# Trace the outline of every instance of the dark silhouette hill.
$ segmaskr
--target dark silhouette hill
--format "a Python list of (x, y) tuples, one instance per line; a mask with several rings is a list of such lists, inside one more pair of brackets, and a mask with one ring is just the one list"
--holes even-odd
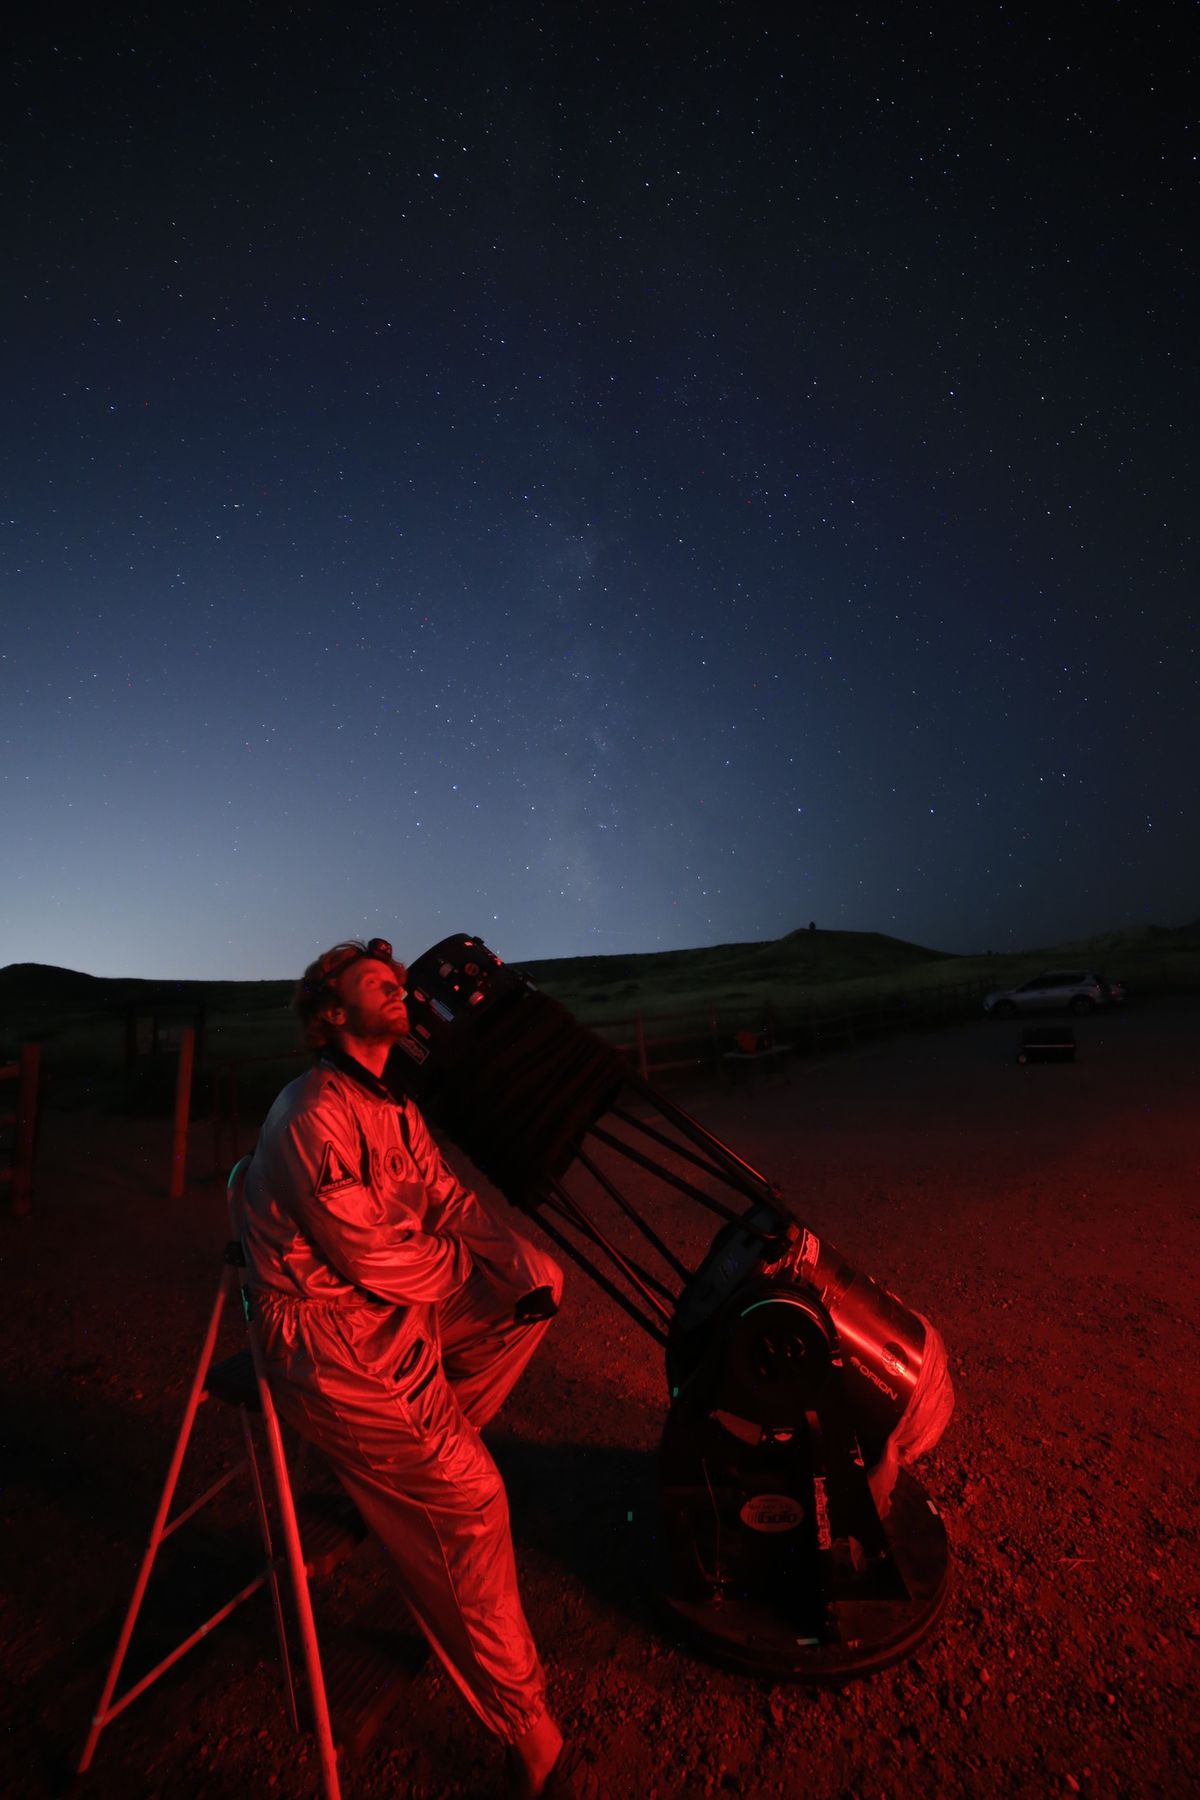
[[(843, 982), (886, 982), (928, 969), (930, 982), (993, 976), (997, 985), (1063, 959), (1095, 965), (1125, 979), (1152, 978), (1153, 985), (1194, 985), (1200, 950), (1199, 920), (1179, 927), (1145, 926), (997, 956), (958, 956), (879, 933), (799, 928), (778, 939), (677, 950), (520, 961), (519, 965), (535, 983), (587, 1017), (592, 1007), (619, 1000), (628, 1009), (662, 1010), (710, 992), (760, 994), (775, 987), (798, 993)], [(0, 968), (0, 1026), (31, 1023), (36, 1016), (115, 1013), (130, 1009), (183, 1012), (204, 1007), (211, 1014), (252, 1014), (287, 1008), (293, 985), (290, 980), (237, 981), (159, 980), (104, 976), (28, 961)]]
[[(782, 979), (821, 983), (893, 971), (950, 959), (949, 954), (876, 933), (798, 929), (781, 939), (658, 952), (521, 961), (518, 966), (547, 991), (611, 988), (622, 984), (693, 987), (710, 980), (725, 984), (739, 978), (759, 985)], [(15, 963), (0, 969), (0, 1007), (13, 1010), (41, 1006), (80, 1010), (205, 1004), (218, 1010), (287, 1002), (292, 984), (287, 981), (236, 982), (99, 977), (80, 971), (37, 963)]]
[(252, 981), (155, 980), (132, 977), (98, 977), (84, 972), (35, 962), (9, 964), (0, 970), (0, 1011), (4, 1014), (36, 1008), (78, 1011), (123, 1010), (130, 1006), (149, 1009), (173, 1006), (182, 1010), (205, 1005), (233, 1009), (283, 1002), (290, 996), (292, 982)]
[(553, 992), (575, 993), (619, 986), (652, 987), (664, 992), (692, 990), (703, 984), (727, 986), (737, 981), (757, 986), (783, 981), (816, 984), (878, 974), (883, 975), (929, 963), (951, 960), (950, 955), (881, 934), (804, 928), (776, 940), (728, 944), (695, 949), (583, 957), (525, 962), (521, 965), (534, 981)]

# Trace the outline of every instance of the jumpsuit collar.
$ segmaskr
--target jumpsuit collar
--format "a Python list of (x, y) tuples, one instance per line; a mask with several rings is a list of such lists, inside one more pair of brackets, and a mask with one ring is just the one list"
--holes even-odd
[(320, 1065), (330, 1067), (347, 1076), (372, 1095), (404, 1110), (405, 1099), (393, 1092), (382, 1079), (376, 1076), (356, 1059), (348, 1054), (333, 1047), (325, 1047), (317, 1060)]

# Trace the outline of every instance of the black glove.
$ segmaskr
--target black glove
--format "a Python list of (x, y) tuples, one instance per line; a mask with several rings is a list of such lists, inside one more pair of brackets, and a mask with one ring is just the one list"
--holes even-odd
[(553, 1298), (552, 1289), (548, 1286), (540, 1286), (523, 1295), (515, 1307), (514, 1317), (517, 1322), (530, 1322), (550, 1319), (557, 1313), (558, 1307)]

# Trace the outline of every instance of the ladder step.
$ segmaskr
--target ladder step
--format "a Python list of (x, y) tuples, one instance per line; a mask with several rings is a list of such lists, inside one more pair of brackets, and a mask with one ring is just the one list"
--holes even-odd
[(252, 1357), (249, 1348), (244, 1348), (232, 1356), (210, 1366), (205, 1383), (205, 1394), (226, 1404), (246, 1406), (248, 1410), (261, 1413), (261, 1409)]
[(410, 1691), (416, 1676), (429, 1656), (429, 1645), (413, 1626), (409, 1631), (360, 1625), (332, 1639), (323, 1653), (323, 1665), (334, 1737), (343, 1751), (354, 1757), (361, 1754), (377, 1734), (398, 1702)]
[(348, 1558), (368, 1535), (366, 1526), (353, 1502), (339, 1490), (316, 1490), (297, 1495), (295, 1504), (306, 1568), (310, 1577), (323, 1578)]

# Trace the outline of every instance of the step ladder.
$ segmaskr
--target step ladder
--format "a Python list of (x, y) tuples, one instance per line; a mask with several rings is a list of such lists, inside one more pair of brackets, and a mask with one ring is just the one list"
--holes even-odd
[[(357, 1510), (341, 1490), (319, 1488), (296, 1497), (254, 1321), (242, 1247), (242, 1186), (250, 1158), (242, 1158), (229, 1180), (231, 1240), (170, 1464), (131, 1597), (77, 1770), (82, 1775), (90, 1766), (101, 1732), (196, 1644), (265, 1586), (270, 1594), (288, 1714), (294, 1731), (303, 1729), (284, 1613), (282, 1571), (290, 1587), (307, 1682), (307, 1698), (325, 1800), (340, 1800), (337, 1747), (358, 1754), (374, 1734), (411, 1679), (413, 1666), (376, 1642), (342, 1644), (322, 1660), (308, 1583), (342, 1563), (368, 1534)], [(116, 1691), (155, 1561), (164, 1542), (230, 1483), (247, 1476), (263, 1554), (260, 1571), (122, 1694)], [(171, 1508), (199, 1407), (209, 1399), (236, 1409), (240, 1417), (244, 1452), (243, 1458), (172, 1517)], [(226, 1304), (237, 1287), (249, 1339), (247, 1347), (219, 1363), (212, 1360)], [(266, 1485), (253, 1423), (261, 1419), (283, 1551), (275, 1550)]]

